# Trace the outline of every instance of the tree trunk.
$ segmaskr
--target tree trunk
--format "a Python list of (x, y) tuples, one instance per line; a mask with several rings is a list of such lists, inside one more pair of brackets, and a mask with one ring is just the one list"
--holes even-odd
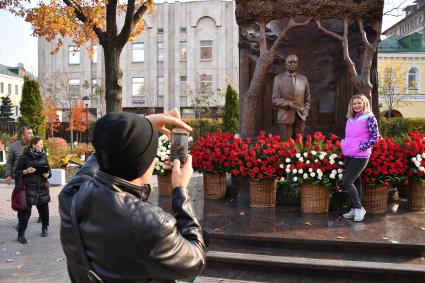
[(115, 112), (122, 112), (122, 72), (120, 68), (120, 61), (121, 49), (120, 49), (112, 43), (103, 46), (104, 50), (105, 68), (105, 93), (106, 113)]
[(263, 87), (266, 74), (269, 67), (272, 63), (274, 58), (273, 54), (268, 53), (258, 59), (251, 82), (248, 90), (244, 95), (242, 112), (241, 135), (243, 138), (252, 137), (256, 136), (256, 121), (257, 103), (258, 99), (262, 94)]

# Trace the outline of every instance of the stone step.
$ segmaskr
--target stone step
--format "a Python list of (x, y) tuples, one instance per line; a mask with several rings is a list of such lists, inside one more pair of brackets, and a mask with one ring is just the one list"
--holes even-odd
[[(207, 275), (215, 273), (214, 269), (220, 269), (220, 276), (232, 276), (236, 270), (240, 270), (255, 271), (263, 274), (272, 273), (302, 273), (321, 274), (325, 276), (344, 276), (343, 278), (379, 279), (386, 280), (396, 280), (404, 279), (400, 282), (422, 282), (425, 277), (425, 264), (403, 263), (394, 263), (359, 260), (337, 259), (331, 259), (291, 256), (281, 256), (261, 254), (218, 251), (210, 249), (207, 253)], [(238, 278), (246, 280), (246, 278)]]
[(230, 283), (258, 283), (262, 281), (249, 281), (232, 279), (225, 278), (227, 279), (214, 277), (209, 277), (199, 276), (201, 277), (197, 277), (193, 282), (194, 283), (225, 283), (223, 282)]
[(362, 255), (382, 255), (405, 256), (425, 257), (425, 245), (413, 244), (382, 242), (372, 242), (345, 240), (346, 239), (336, 240), (305, 239), (297, 238), (273, 237), (250, 235), (209, 232), (203, 232), (208, 246), (213, 244), (217, 246), (221, 245), (229, 247), (242, 246), (246, 247), (297, 250), (316, 251), (354, 253), (359, 253), (360, 250)]
[(361, 261), (383, 263), (401, 264), (405, 263), (422, 265), (425, 269), (425, 258), (421, 256), (413, 255), (376, 254), (373, 254), (369, 252), (364, 252), (362, 248), (355, 251), (348, 252), (341, 250), (334, 251), (326, 250), (310, 250), (306, 247), (296, 249), (292, 248), (273, 248), (267, 247), (245, 246), (238, 244), (231, 245), (227, 243), (221, 243), (217, 241), (208, 246), (208, 251), (221, 252), (226, 252), (242, 254), (246, 253), (251, 254), (267, 256), (293, 257), (330, 260), (338, 260)]

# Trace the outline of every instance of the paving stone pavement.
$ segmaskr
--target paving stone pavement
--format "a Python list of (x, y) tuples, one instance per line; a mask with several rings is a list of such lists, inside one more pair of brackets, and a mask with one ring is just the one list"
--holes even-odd
[[(37, 223), (38, 215), (37, 209), (33, 207), (31, 216), (26, 233), (26, 237), (29, 242), (25, 245), (21, 244), (16, 240), (17, 234), (15, 227), (17, 223), (17, 213), (11, 209), (10, 197), (11, 198), (13, 187), (4, 183), (4, 180), (0, 180), (0, 283), (70, 283), (67, 272), (65, 257), (61, 247), (59, 234), (60, 220), (58, 209), (58, 195), (63, 187), (57, 186), (51, 186), (51, 202), (49, 203), (50, 217), (49, 235), (45, 238), (40, 237), (41, 228), (41, 224)], [(194, 173), (193, 177), (191, 181), (190, 187), (200, 187), (200, 174)], [(198, 278), (195, 283), (213, 282), (219, 282), (215, 279)], [(157, 186), (157, 180), (156, 176), (152, 176), (150, 183), (154, 190)], [(157, 199), (152, 202), (157, 204)]]
[(13, 187), (5, 184), (0, 184), (0, 282), (5, 283), (55, 283), (70, 282), (67, 274), (65, 258), (60, 244), (59, 231), (60, 220), (58, 210), (58, 195), (63, 187), (51, 187), (51, 202), (49, 203), (50, 217), (49, 235), (45, 238), (40, 237), (41, 228), (41, 224), (37, 223), (38, 215), (37, 209), (33, 207), (26, 234), (27, 239), (29, 240), (28, 244), (24, 245), (16, 241), (17, 233), (14, 227), (17, 223), (17, 216), (16, 212), (12, 210), (10, 200)]

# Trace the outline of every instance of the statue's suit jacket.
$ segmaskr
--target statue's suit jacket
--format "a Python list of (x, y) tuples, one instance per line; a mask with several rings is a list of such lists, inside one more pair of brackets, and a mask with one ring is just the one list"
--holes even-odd
[[(310, 105), (310, 94), (308, 81), (306, 77), (297, 73), (296, 74), (296, 82), (295, 87), (289, 72), (284, 72), (276, 76), (274, 80), (272, 99), (273, 104), (277, 109), (277, 115), (276, 122), (279, 123), (291, 124), (295, 122), (295, 115), (299, 115), (300, 118), (305, 121), (309, 111)], [(297, 106), (298, 110), (289, 108), (289, 103), (291, 102)]]

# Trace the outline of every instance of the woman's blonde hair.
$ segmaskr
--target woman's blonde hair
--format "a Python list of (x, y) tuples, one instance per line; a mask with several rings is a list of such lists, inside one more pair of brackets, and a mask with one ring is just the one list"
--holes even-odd
[(346, 114), (347, 119), (353, 119), (353, 118), (355, 115), (355, 113), (353, 109), (353, 100), (355, 99), (361, 99), (364, 105), (364, 110), (363, 114), (367, 114), (372, 113), (372, 111), (370, 103), (368, 98), (363, 94), (356, 94), (352, 96), (348, 106), (347, 115)]

